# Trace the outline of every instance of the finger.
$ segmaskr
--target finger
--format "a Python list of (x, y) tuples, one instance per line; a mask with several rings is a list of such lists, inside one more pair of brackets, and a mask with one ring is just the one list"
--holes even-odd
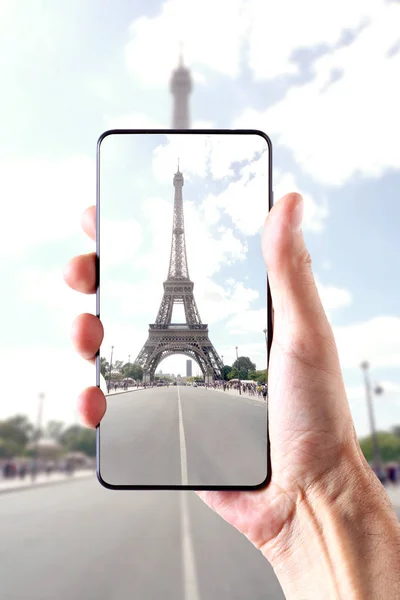
[(80, 395), (78, 399), (78, 410), (82, 424), (87, 427), (94, 428), (99, 424), (106, 411), (106, 400), (102, 391), (97, 386), (91, 386), (93, 387), (86, 388)]
[(96, 206), (91, 206), (86, 209), (82, 215), (81, 224), (84, 231), (94, 242), (96, 239)]
[(93, 294), (96, 290), (96, 253), (90, 253), (74, 257), (68, 263), (63, 274), (65, 282), (73, 289), (79, 292), (87, 294)]
[(328, 322), (319, 295), (311, 267), (311, 260), (305, 244), (301, 228), (303, 209), (303, 200), (299, 194), (293, 193), (285, 196), (274, 206), (267, 217), (262, 236), (262, 249), (267, 268), (275, 314), (275, 322), (282, 320), (293, 325), (312, 326), (313, 330), (317, 327), (327, 328)]
[(72, 327), (71, 336), (73, 344), (77, 352), (85, 359), (93, 361), (98, 351), (104, 336), (104, 331), (101, 321), (94, 315), (85, 313), (78, 316), (74, 321)]

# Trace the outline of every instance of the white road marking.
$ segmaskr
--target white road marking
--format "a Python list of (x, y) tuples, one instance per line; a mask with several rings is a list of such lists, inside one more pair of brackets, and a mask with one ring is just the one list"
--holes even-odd
[[(200, 596), (198, 582), (191, 532), (188, 505), (188, 492), (181, 491), (181, 520), (182, 542), (183, 569), (184, 587), (184, 600), (200, 600)], [(181, 398), (180, 398), (179, 386), (177, 387), (178, 397), (179, 425), (180, 445), (181, 473), (182, 485), (188, 485), (187, 459), (186, 442), (183, 421)]]
[(191, 532), (188, 505), (188, 492), (182, 491), (181, 493), (181, 516), (182, 538), (183, 573), (184, 581), (184, 600), (200, 600), (200, 596), (198, 582)]
[(181, 469), (181, 478), (183, 487), (188, 485), (187, 460), (187, 456), (185, 435), (184, 430), (181, 401), (180, 397), (179, 386), (177, 386), (178, 398), (179, 424), (180, 449)]

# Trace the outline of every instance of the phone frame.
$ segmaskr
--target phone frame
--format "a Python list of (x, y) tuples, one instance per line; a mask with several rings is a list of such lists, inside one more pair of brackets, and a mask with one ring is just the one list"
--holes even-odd
[[(159, 134), (170, 135), (174, 134), (185, 135), (257, 135), (263, 137), (268, 146), (268, 167), (269, 171), (268, 184), (268, 214), (274, 205), (272, 175), (272, 143), (268, 135), (260, 130), (252, 129), (145, 129), (114, 129), (103, 132), (98, 139), (96, 150), (96, 315), (100, 320), (100, 178), (100, 152), (102, 140), (111, 135), (150, 135)], [(262, 489), (270, 483), (272, 472), (270, 453), (269, 418), (269, 402), (267, 401), (266, 421), (267, 435), (267, 476), (261, 483), (253, 486), (214, 486), (200, 485), (196, 486), (186, 485), (116, 485), (106, 482), (101, 475), (100, 444), (100, 422), (96, 428), (96, 475), (101, 485), (110, 490), (155, 490), (206, 491), (249, 491)], [(267, 291), (267, 362), (266, 367), (268, 370), (273, 333), (272, 304), (268, 275), (266, 271)], [(100, 389), (100, 347), (95, 356), (96, 374), (96, 386)]]

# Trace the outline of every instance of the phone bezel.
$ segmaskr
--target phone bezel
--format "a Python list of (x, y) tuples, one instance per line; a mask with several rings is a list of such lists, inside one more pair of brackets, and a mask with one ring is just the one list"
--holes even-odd
[[(257, 135), (263, 137), (267, 144), (269, 153), (268, 160), (269, 175), (268, 180), (268, 212), (272, 209), (273, 203), (272, 160), (272, 143), (268, 135), (260, 130), (252, 129), (112, 129), (102, 133), (97, 141), (96, 154), (96, 315), (100, 320), (100, 179), (100, 151), (102, 140), (111, 135), (153, 135), (162, 134), (169, 135), (176, 134), (191, 135), (195, 134), (208, 135)], [(196, 486), (186, 485), (119, 485), (111, 484), (104, 480), (101, 474), (100, 445), (100, 431), (101, 421), (96, 428), (96, 472), (99, 482), (106, 488), (112, 490), (171, 490), (194, 491), (249, 491), (258, 490), (267, 486), (271, 479), (272, 473), (270, 453), (269, 419), (268, 412), (269, 402), (267, 402), (266, 426), (267, 430), (267, 474), (265, 480), (253, 486), (222, 486), (200, 485)], [(266, 272), (267, 284), (267, 368), (268, 370), (273, 333), (272, 312), (272, 302), (268, 277)], [(95, 357), (96, 371), (96, 386), (100, 388), (100, 348)]]

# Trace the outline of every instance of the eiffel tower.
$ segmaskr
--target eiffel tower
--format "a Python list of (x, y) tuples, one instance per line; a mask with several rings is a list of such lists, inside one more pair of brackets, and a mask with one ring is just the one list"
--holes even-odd
[[(175, 188), (172, 239), (168, 276), (164, 284), (164, 293), (155, 323), (149, 325), (148, 338), (135, 362), (143, 368), (145, 383), (151, 382), (158, 365), (165, 358), (174, 354), (183, 354), (195, 360), (200, 367), (206, 382), (221, 378), (222, 362), (209, 338), (208, 331), (208, 325), (202, 323), (193, 293), (194, 283), (190, 280), (187, 261), (185, 237), (182, 189), (184, 184), (184, 179), (178, 164), (178, 169), (173, 178), (173, 184)], [(171, 323), (174, 304), (184, 305), (185, 323)]]

